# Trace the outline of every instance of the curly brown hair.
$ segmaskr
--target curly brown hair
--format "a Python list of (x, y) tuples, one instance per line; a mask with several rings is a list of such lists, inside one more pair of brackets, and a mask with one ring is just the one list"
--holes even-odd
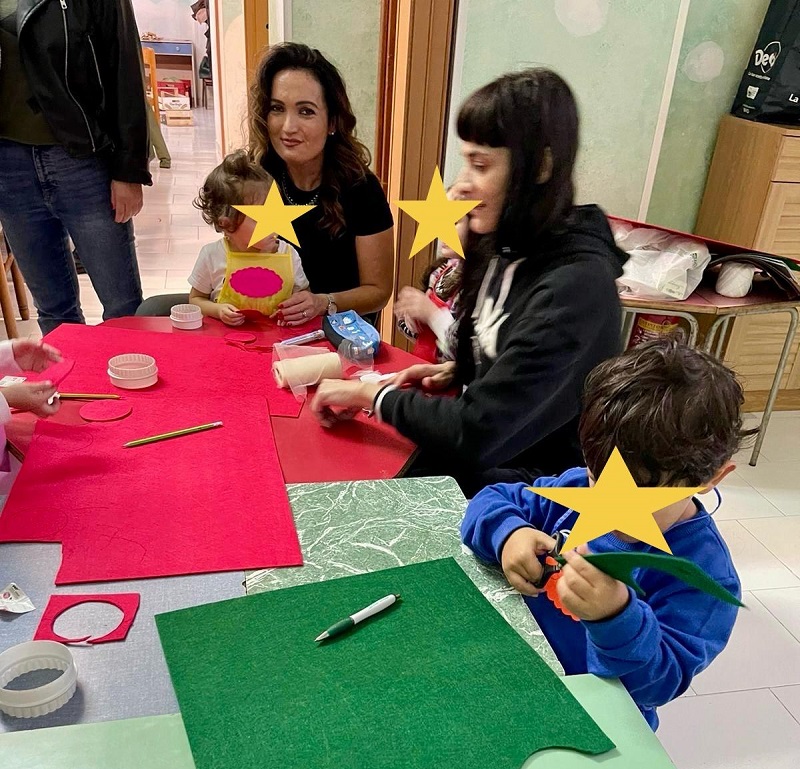
[(310, 72), (321, 85), (330, 122), (333, 126), (334, 136), (328, 136), (324, 152), (320, 201), (323, 211), (320, 226), (336, 238), (345, 228), (344, 212), (339, 200), (342, 190), (364, 179), (371, 162), (370, 150), (355, 137), (356, 119), (342, 78), (337, 68), (318, 51), (300, 43), (285, 42), (270, 47), (259, 64), (249, 95), (249, 120), (250, 152), (255, 161), (270, 168), (273, 172), (285, 170), (285, 165), (270, 144), (267, 121), (271, 104), (272, 86), (275, 77), (283, 70), (304, 70)]
[(260, 166), (252, 161), (246, 151), (240, 150), (227, 155), (220, 164), (210, 172), (192, 205), (201, 211), (202, 218), (218, 232), (231, 232), (236, 230), (244, 218), (244, 214), (234, 208), (233, 205), (263, 203), (266, 194), (273, 183), (273, 178)]
[(707, 484), (740, 447), (743, 439), (754, 432), (743, 430), (741, 410), (744, 399), (743, 390), (734, 373), (714, 357), (684, 344), (675, 337), (667, 337), (643, 344), (597, 366), (587, 378), (584, 393), (584, 408), (579, 427), (581, 445), (588, 469), (596, 479), (616, 446), (639, 486), (702, 486)]

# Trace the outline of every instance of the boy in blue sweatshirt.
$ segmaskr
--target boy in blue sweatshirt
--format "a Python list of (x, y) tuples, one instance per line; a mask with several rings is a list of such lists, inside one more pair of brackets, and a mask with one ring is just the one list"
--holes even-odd
[[(461, 529), (463, 542), (482, 560), (500, 564), (511, 585), (520, 591), (568, 675), (587, 673), (620, 679), (654, 730), (658, 727), (657, 708), (684, 693), (695, 675), (706, 668), (728, 643), (738, 609), (709, 596), (664, 573), (645, 569), (633, 574), (647, 595), (642, 599), (622, 583), (600, 572), (581, 556), (589, 552), (660, 552), (619, 532), (609, 533), (568, 554), (556, 587), (560, 602), (578, 621), (566, 615), (534, 586), (542, 574), (544, 555), (555, 546), (555, 533), (568, 534), (579, 514), (529, 491), (525, 484), (499, 484), (485, 488), (469, 503)], [(744, 435), (740, 412), (744, 394), (733, 373), (709, 355), (670, 339), (644, 344), (598, 366), (587, 378), (579, 436), (587, 466), (535, 481), (535, 488), (592, 486), (616, 445), (639, 486), (677, 486), (713, 488), (735, 467), (731, 460)], [(692, 497), (653, 514), (674, 555), (690, 559), (738, 598), (742, 589), (728, 550), (711, 516), (699, 500)]]

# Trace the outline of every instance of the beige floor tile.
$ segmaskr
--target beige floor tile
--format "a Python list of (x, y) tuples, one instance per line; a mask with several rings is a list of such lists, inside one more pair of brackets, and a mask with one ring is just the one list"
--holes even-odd
[[(778, 518), (767, 518), (742, 521), (741, 525), (767, 549), (798, 576), (800, 576), (800, 516), (795, 515)], [(788, 585), (776, 585), (773, 587), (783, 587)]]
[(764, 688), (759, 691), (730, 693), (679, 699), (659, 709), (662, 723), (657, 735), (678, 769), (795, 769), (800, 751), (800, 727), (775, 694)]
[[(800, 579), (780, 557), (775, 551), (770, 552), (769, 545), (751, 528), (751, 524), (760, 524), (766, 521), (776, 521), (787, 522), (791, 519), (782, 517), (776, 518), (735, 521), (718, 521), (718, 526), (729, 548), (736, 568), (742, 583), (743, 590), (757, 590), (800, 586)], [(800, 519), (794, 519), (799, 525)]]
[(743, 593), (743, 601), (748, 608), (740, 610), (731, 638), (727, 646), (707, 669), (693, 679), (692, 688), (698, 696), (734, 691), (741, 691), (785, 685), (800, 685), (800, 643), (757, 598), (755, 593)]

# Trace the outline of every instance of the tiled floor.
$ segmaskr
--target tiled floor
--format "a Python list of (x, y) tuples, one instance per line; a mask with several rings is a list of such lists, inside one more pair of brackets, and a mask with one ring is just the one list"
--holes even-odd
[(748, 466), (749, 451), (737, 458), (737, 471), (721, 485), (723, 504), (715, 515), (741, 577), (748, 609), (741, 611), (730, 644), (710, 668), (695, 679), (690, 693), (660, 710), (662, 726), (657, 733), (679, 769), (795, 769), (800, 763), (800, 411), (774, 414), (757, 467)]
[[(698, 677), (688, 694), (661, 710), (662, 724), (658, 734), (679, 769), (786, 769), (798, 767), (800, 752), (800, 412), (775, 414), (757, 468), (748, 466), (749, 453), (740, 457), (737, 471), (722, 484), (723, 504), (716, 514), (743, 581), (748, 610), (742, 611), (729, 646), (708, 671)], [(135, 221), (139, 260), (145, 296), (187, 290), (186, 279), (202, 244), (217, 237), (203, 222), (191, 203), (208, 171), (216, 164), (212, 111), (195, 110), (195, 127), (163, 129), (172, 157), (172, 168), (166, 171), (153, 162), (154, 186), (145, 190), (145, 207)], [(88, 322), (99, 323), (102, 309), (87, 277), (80, 277), (83, 306)], [(35, 320), (20, 324), (21, 334), (39, 335)]]
[[(217, 163), (214, 134), (214, 114), (212, 110), (198, 109), (193, 111), (195, 125), (191, 127), (161, 127), (172, 158), (171, 169), (161, 169), (156, 159), (150, 164), (154, 185), (144, 189), (145, 202), (143, 210), (134, 220), (138, 259), (145, 298), (160, 293), (188, 292), (187, 278), (202, 245), (219, 237), (203, 220), (191, 204), (207, 174)], [(100, 323), (102, 319), (102, 307), (88, 277), (79, 275), (82, 307), (88, 324)], [(17, 322), (20, 336), (40, 337), (37, 320)], [(5, 337), (5, 329), (0, 324), (0, 339)]]

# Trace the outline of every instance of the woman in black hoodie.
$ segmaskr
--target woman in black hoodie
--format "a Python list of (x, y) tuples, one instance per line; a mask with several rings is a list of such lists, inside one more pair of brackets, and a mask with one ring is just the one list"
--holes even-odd
[[(457, 183), (461, 197), (483, 201), (471, 212), (460, 319), (456, 323), (457, 355), (455, 363), (413, 366), (388, 386), (328, 380), (321, 383), (311, 406), (326, 427), (365, 408), (420, 446), (411, 475), (453, 475), (468, 496), (492, 482), (529, 482), (541, 475), (556, 474), (583, 463), (577, 436), (584, 379), (597, 364), (620, 352), (621, 311), (615, 284), (626, 257), (616, 246), (606, 218), (597, 205), (574, 206), (573, 169), (578, 146), (577, 104), (566, 82), (549, 70), (535, 69), (504, 75), (472, 94), (459, 111), (457, 127), (465, 163)], [(429, 393), (455, 384), (462, 389), (458, 398)]]

